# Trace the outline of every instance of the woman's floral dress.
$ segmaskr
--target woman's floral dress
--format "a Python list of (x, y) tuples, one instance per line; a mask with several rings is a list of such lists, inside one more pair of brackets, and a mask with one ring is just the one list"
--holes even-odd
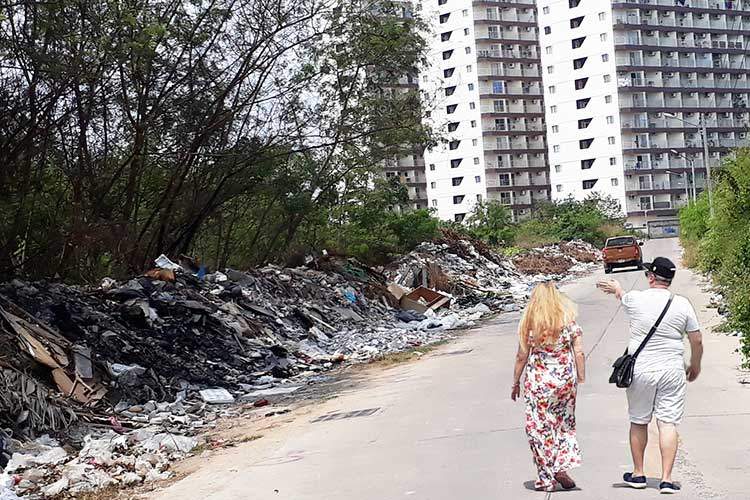
[(575, 408), (576, 404), (577, 380), (574, 355), (572, 347), (573, 340), (583, 333), (577, 323), (573, 323), (563, 329), (556, 344), (547, 346), (531, 347), (527, 364), (524, 388), (526, 407), (526, 430), (539, 478), (535, 485), (539, 489), (552, 490), (555, 485), (554, 475), (581, 465), (581, 455), (576, 436)]

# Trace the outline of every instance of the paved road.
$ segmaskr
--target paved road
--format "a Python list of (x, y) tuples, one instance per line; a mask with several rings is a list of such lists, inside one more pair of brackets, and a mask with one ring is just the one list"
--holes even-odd
[[(433, 500), (550, 498), (548, 494), (531, 491), (534, 472), (523, 429), (523, 405), (509, 401), (518, 315), (507, 315), (474, 331), (426, 359), (384, 371), (364, 387), (327, 402), (283, 428), (266, 432), (263, 439), (229, 450), (202, 465), (199, 471), (160, 493), (148, 496), (164, 500), (191, 499), (385, 500), (408, 499)], [(702, 378), (689, 388), (688, 414), (681, 431), (684, 443), (675, 477), (683, 482), (683, 498), (749, 499), (750, 491), (750, 386), (738, 384), (736, 338), (710, 333), (705, 340), (707, 352)], [(578, 415), (579, 437), (584, 455), (584, 466), (574, 473), (581, 490), (550, 494), (572, 499), (608, 499), (655, 498), (657, 490), (636, 491), (618, 487), (620, 475), (630, 467), (624, 392), (606, 384), (612, 361), (623, 351), (627, 338), (625, 318), (616, 301), (598, 292), (593, 284), (603, 276), (602, 272), (566, 286), (566, 290), (579, 304), (589, 367), (588, 383), (580, 388)], [(692, 299), (704, 323), (716, 322), (695, 275), (681, 270), (675, 284), (676, 291)], [(645, 256), (668, 255), (677, 260), (678, 248), (675, 240), (648, 242)], [(315, 417), (335, 411), (345, 412), (378, 408), (373, 415), (310, 423)], [(627, 289), (646, 287), (642, 272), (620, 272), (615, 274)], [(647, 454), (647, 469), (651, 477), (659, 477), (658, 457), (653, 439)]]

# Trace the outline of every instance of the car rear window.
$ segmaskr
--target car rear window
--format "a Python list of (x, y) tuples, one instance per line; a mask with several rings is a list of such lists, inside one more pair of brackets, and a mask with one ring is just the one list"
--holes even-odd
[(622, 237), (618, 238), (613, 238), (607, 241), (606, 246), (607, 247), (625, 246), (630, 245), (635, 245), (636, 243), (634, 237)]

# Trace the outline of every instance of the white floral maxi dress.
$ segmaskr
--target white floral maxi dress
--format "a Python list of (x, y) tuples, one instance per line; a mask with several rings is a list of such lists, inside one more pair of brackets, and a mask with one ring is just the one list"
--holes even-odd
[(555, 486), (554, 475), (559, 472), (563, 472), (581, 465), (581, 455), (576, 436), (575, 408), (576, 404), (577, 380), (572, 344), (574, 339), (583, 333), (575, 322), (563, 329), (556, 344), (547, 346), (531, 347), (526, 369), (524, 388), (526, 407), (526, 430), (539, 478), (534, 485), (540, 489), (551, 489)]

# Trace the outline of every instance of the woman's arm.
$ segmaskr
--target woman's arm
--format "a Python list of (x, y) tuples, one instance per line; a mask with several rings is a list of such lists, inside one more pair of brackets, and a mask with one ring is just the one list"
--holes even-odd
[(578, 383), (584, 383), (586, 378), (585, 361), (585, 355), (582, 338), (582, 329), (577, 325), (574, 326), (573, 347)]
[(520, 382), (523, 372), (528, 360), (529, 354), (528, 350), (524, 350), (522, 346), (519, 344), (516, 356), (515, 362), (513, 383), (511, 395), (511, 398), (514, 402), (520, 394)]

